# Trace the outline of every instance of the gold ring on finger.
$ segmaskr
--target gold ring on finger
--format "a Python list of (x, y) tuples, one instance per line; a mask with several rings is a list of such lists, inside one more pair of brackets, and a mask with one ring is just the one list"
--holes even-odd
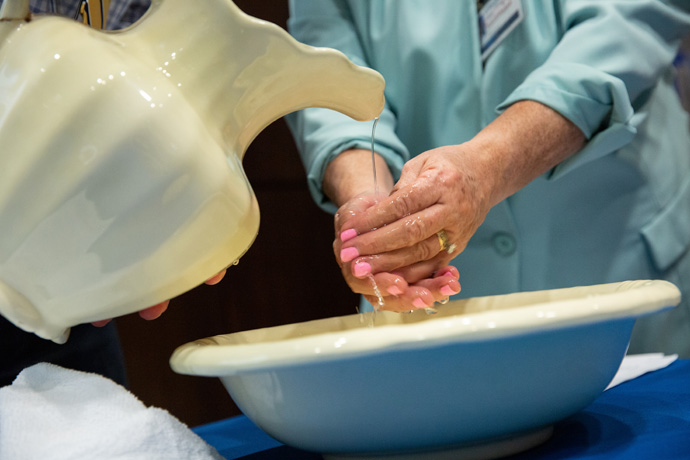
[(440, 251), (445, 251), (449, 254), (452, 254), (456, 248), (456, 244), (449, 242), (447, 234), (444, 229), (436, 233), (440, 244)]

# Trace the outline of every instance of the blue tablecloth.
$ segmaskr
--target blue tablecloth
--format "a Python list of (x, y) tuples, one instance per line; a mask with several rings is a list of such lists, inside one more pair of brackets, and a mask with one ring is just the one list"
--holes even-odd
[[(690, 460), (690, 360), (678, 360), (666, 368), (624, 383), (605, 392), (583, 411), (555, 425), (553, 437), (541, 446), (510, 458), (510, 460), (614, 459)], [(251, 460), (320, 460), (321, 456), (285, 446), (264, 433), (243, 415), (195, 428), (195, 432), (212, 445), (228, 460), (238, 459)]]

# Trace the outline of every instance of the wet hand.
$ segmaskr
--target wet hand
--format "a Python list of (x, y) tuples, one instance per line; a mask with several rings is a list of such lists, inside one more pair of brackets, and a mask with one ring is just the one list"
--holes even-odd
[(342, 263), (349, 263), (355, 268), (363, 264), (370, 267), (372, 273), (391, 272), (400, 274), (411, 286), (424, 280), (428, 284), (437, 272), (462, 251), (471, 237), (484, 219), (492, 204), (491, 190), (493, 179), (481, 163), (481, 152), (472, 151), (470, 144), (462, 144), (434, 149), (421, 154), (407, 163), (398, 182), (389, 196), (378, 200), (364, 209), (344, 214), (337, 223), (340, 234), (346, 237), (339, 249), (337, 256)]
[(360, 258), (356, 248), (349, 245), (350, 250), (343, 250), (343, 245), (357, 235), (352, 229), (343, 232), (339, 231), (343, 222), (348, 222), (353, 217), (377, 204), (385, 195), (366, 194), (355, 197), (340, 208), (335, 217), (336, 238), (332, 246), (344, 278), (353, 292), (363, 294), (371, 304), (382, 310), (399, 311), (409, 311), (415, 309), (431, 307), (434, 303), (446, 300), (449, 296), (460, 292), (459, 275), (455, 267), (449, 266), (430, 272), (428, 277), (418, 279), (415, 283), (409, 285), (402, 273), (374, 270), (370, 262), (377, 259), (377, 255)]
[[(353, 259), (355, 263), (369, 262), (373, 271), (401, 272), (409, 284), (428, 277), (463, 250), (491, 207), (508, 197), (576, 152), (585, 144), (586, 137), (576, 125), (556, 111), (535, 101), (518, 101), (509, 107), (471, 140), (462, 144), (441, 147), (425, 152), (406, 163), (400, 178), (389, 197), (342, 223), (341, 232), (352, 230), (358, 235), (342, 246), (346, 254), (354, 254), (353, 247), (362, 258)], [(365, 258), (377, 254), (376, 258)]]
[(437, 302), (444, 303), (449, 299), (449, 297), (460, 292), (461, 287), (458, 278), (458, 273), (456, 268), (452, 266), (447, 266), (435, 273), (429, 278), (420, 281), (407, 287), (404, 291), (398, 292), (387, 291), (382, 297), (363, 294), (367, 300), (378, 309), (397, 312), (406, 312), (418, 309), (433, 308)]

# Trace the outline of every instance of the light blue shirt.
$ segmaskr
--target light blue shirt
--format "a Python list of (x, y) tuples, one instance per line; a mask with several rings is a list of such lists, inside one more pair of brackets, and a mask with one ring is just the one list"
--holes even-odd
[[(339, 48), (355, 63), (376, 69), (386, 78), (386, 106), (376, 130), (376, 151), (384, 156), (396, 179), (409, 157), (439, 146), (468, 141), (510, 104), (527, 99), (544, 103), (574, 122), (589, 139), (582, 150), (495, 207), (461, 254), (453, 262), (460, 270), (461, 297), (468, 297), (639, 279), (665, 278), (677, 284), (686, 297), (683, 304), (669, 313), (638, 321), (630, 351), (666, 351), (690, 357), (690, 140), (688, 120), (673, 86), (673, 60), (681, 38), (690, 31), (690, 15), (667, 2), (651, 0), (600, 0), (522, 1), (525, 17), (482, 65), (476, 6), (474, 1), (442, 0), (292, 0), (289, 30), (298, 40), (312, 45)], [(325, 169), (332, 157), (349, 148), (370, 148), (372, 123), (359, 123), (327, 109), (307, 109), (288, 118), (308, 173), (309, 188), (318, 204), (330, 211), (335, 209), (320, 189)], [(688, 10), (690, 3), (677, 1)]]

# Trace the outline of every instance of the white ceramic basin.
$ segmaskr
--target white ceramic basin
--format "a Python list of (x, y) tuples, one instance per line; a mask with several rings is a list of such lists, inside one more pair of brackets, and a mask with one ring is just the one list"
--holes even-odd
[(324, 454), (325, 458), (402, 458), (431, 459), (494, 458), (530, 448), (549, 438), (552, 425), (586, 407), (603, 391), (616, 372), (625, 354), (635, 318), (676, 306), (681, 296), (675, 285), (662, 281), (632, 281), (612, 284), (469, 299), (448, 303), (433, 317), (421, 311), (410, 314), (383, 312), (346, 316), (212, 337), (183, 345), (171, 356), (171, 366), (177, 373), (220, 377), (234, 401), (249, 418), (273, 437), (289, 445)]

